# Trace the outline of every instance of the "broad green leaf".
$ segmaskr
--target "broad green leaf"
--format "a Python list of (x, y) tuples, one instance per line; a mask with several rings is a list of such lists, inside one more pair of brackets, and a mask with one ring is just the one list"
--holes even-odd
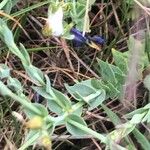
[[(96, 0), (90, 0), (89, 3), (89, 7), (94, 4)], [(83, 4), (86, 5), (86, 1), (82, 0), (78, 0), (78, 2)]]
[(125, 55), (121, 52), (118, 51), (114, 49), (112, 49), (112, 52), (113, 56), (116, 66), (120, 67), (118, 68), (120, 69), (124, 72), (122, 73), (127, 73), (128, 64), (127, 57), (125, 57)]
[(146, 114), (146, 112), (144, 112), (140, 114), (135, 114), (130, 121), (130, 123), (135, 124), (141, 123), (143, 119)]
[[(46, 107), (41, 104), (35, 103), (31, 103), (31, 105), (32, 105), (38, 109), (41, 113), (40, 117), (44, 118), (44, 117), (48, 116), (48, 112), (46, 108)], [(25, 114), (26, 112), (27, 117), (31, 119), (32, 118), (35, 116), (37, 116), (37, 114), (30, 110), (26, 108), (24, 110)]]
[(55, 89), (52, 89), (52, 90), (54, 94), (54, 95), (51, 96), (54, 96), (55, 95), (55, 97), (53, 97), (55, 102), (59, 105), (62, 109), (63, 110), (65, 111), (70, 110), (71, 106), (71, 102), (69, 98), (67, 98), (69, 97), (65, 95), (59, 91)]
[(25, 65), (24, 67), (27, 73), (31, 79), (39, 85), (44, 85), (45, 84), (44, 81), (44, 76), (41, 70), (31, 64), (29, 66)]
[(116, 80), (114, 69), (111, 67), (114, 65), (112, 65), (107, 62), (101, 61), (103, 60), (98, 59), (98, 63), (100, 68), (100, 71), (99, 71), (103, 79), (103, 80), (108, 81), (114, 84), (118, 83), (117, 82), (117, 78)]
[(67, 131), (73, 135), (77, 136), (81, 136), (86, 135), (86, 131), (85, 133), (82, 129), (78, 128), (72, 124), (68, 122), (70, 121), (68, 120), (72, 120), (84, 126), (87, 126), (85, 122), (81, 117), (74, 115), (69, 115), (66, 119), (66, 125)]
[(9, 0), (2, 0), (0, 3), (0, 10), (7, 4)]
[(150, 109), (146, 111), (146, 114), (142, 120), (142, 122), (146, 122), (146, 120), (148, 124), (150, 121)]
[(17, 46), (14, 42), (14, 38), (12, 32), (8, 27), (4, 20), (2, 19), (0, 19), (0, 35), (1, 41), (2, 39), (4, 43), (5, 41), (5, 43), (11, 52), (20, 58), (22, 62), (25, 62), (25, 59), (23, 55), (20, 50), (19, 50)]
[(3, 6), (3, 11), (4, 9), (5, 13), (10, 14), (11, 11), (13, 7), (14, 6), (18, 3), (16, 2), (19, 2), (19, 0), (6, 0), (8, 1), (4, 7)]
[(113, 99), (114, 98), (119, 97), (120, 93), (120, 88), (119, 90), (117, 86), (112, 84), (113, 83), (107, 82), (106, 85), (107, 86), (109, 87), (108, 93), (109, 97)]
[(33, 130), (29, 132), (26, 138), (26, 139), (25, 143), (17, 150), (24, 150), (35, 143), (37, 141), (35, 140), (39, 140), (37, 139), (41, 136), (41, 132), (36, 130), (37, 131), (33, 131)]
[(33, 91), (34, 90), (40, 95), (46, 99), (51, 99), (51, 95), (48, 93), (47, 93), (45, 88), (43, 87), (32, 86)]
[(104, 89), (106, 93), (106, 98), (104, 99), (113, 98), (111, 99), (118, 97), (119, 97), (120, 93), (121, 85), (113, 85), (112, 83), (108, 82), (105, 81), (105, 82), (102, 80), (95, 80), (97, 79), (93, 80), (95, 79), (91, 80), (91, 83), (94, 88), (99, 89)]
[(73, 114), (81, 117), (83, 111), (83, 107), (80, 107), (73, 112), (71, 113)]
[[(59, 91), (53, 88), (51, 88), (51, 84), (49, 79), (48, 76), (45, 76), (46, 80), (46, 92), (49, 93), (49, 94), (51, 98), (48, 98), (49, 108), (51, 107), (51, 109), (55, 110), (50, 106), (53, 106), (49, 103), (53, 103), (56, 107), (56, 105), (60, 107), (59, 109), (63, 110), (61, 111), (66, 111), (70, 109), (71, 107), (71, 102), (69, 98), (67, 98), (69, 97), (65, 95)], [(52, 100), (56, 102), (54, 102), (50, 101)]]
[(49, 114), (45, 119), (44, 117), (45, 125), (44, 129), (46, 129), (46, 133), (50, 134), (49, 135), (49, 136), (52, 135), (55, 129), (55, 125), (56, 125), (53, 119), (53, 116), (52, 118)]
[(29, 55), (27, 51), (23, 45), (23, 44), (20, 43), (20, 52), (21, 50), (23, 57), (24, 55), (24, 60), (26, 60), (24, 63), (22, 60), (22, 63), (26, 65), (30, 65), (31, 64)]
[(101, 90), (101, 94), (100, 92), (99, 95), (96, 97), (90, 100), (89, 103), (90, 107), (87, 109), (91, 110), (102, 104), (105, 99), (106, 99), (106, 95), (105, 90)]
[(17, 94), (21, 94), (23, 92), (23, 88), (19, 80), (18, 79), (9, 77), (7, 81), (7, 84), (10, 88), (11, 89), (17, 93)]
[(3, 64), (0, 64), (0, 79), (6, 78), (10, 76), (10, 69), (7, 65)]
[(80, 117), (74, 115), (70, 115), (71, 117), (68, 116), (66, 119), (67, 119), (66, 122), (68, 123), (67, 126), (69, 123), (69, 128), (67, 128), (70, 133), (76, 136), (77, 135), (78, 137), (78, 134), (82, 136), (88, 134), (92, 135), (96, 138), (98, 139), (103, 143), (107, 143), (107, 137), (99, 133), (98, 133), (95, 131), (87, 127), (83, 119)]
[(148, 104), (144, 106), (144, 109), (150, 109), (150, 103), (148, 103)]
[(58, 105), (53, 99), (47, 99), (47, 105), (50, 110), (55, 113), (59, 115), (62, 115), (65, 111), (66, 110), (62, 110), (64, 109)]
[[(34, 130), (29, 130), (29, 131), (25, 136), (25, 142), (29, 141), (35, 134), (36, 136), (36, 133), (39, 133), (39, 135), (41, 131), (39, 130), (41, 129), (38, 129)], [(35, 143), (35, 142), (34, 141), (34, 143)]]
[(84, 22), (85, 9), (86, 10), (85, 4), (84, 4), (77, 2), (73, 2), (72, 5), (71, 12), (70, 10), (70, 15), (74, 24), (75, 24), (77, 29), (81, 31), (83, 30)]
[(67, 90), (76, 100), (81, 101), (82, 100), (81, 97), (85, 97), (90, 95), (96, 92), (94, 89), (89, 86), (86, 85), (81, 83), (78, 83), (72, 86), (65, 85), (65, 86)]
[(141, 114), (146, 111), (145, 110), (144, 108), (140, 108), (138, 109), (137, 109), (125, 115), (125, 117), (129, 119), (130, 117), (131, 119), (134, 115), (138, 114)]
[(115, 74), (115, 78), (117, 79), (117, 83), (116, 84), (124, 85), (122, 84), (124, 84), (126, 75), (121, 71), (123, 70), (120, 70), (120, 68), (116, 66), (110, 64), (111, 68), (112, 66), (113, 71)]
[(91, 110), (95, 108), (99, 105), (105, 100), (106, 96), (105, 90), (101, 89), (94, 89), (96, 88), (92, 87), (91, 80), (88, 80), (84, 81), (80, 82), (82, 83), (78, 83), (73, 86), (70, 86), (66, 85), (66, 88), (71, 95), (77, 100), (79, 101), (83, 101), (89, 105), (89, 108), (87, 109)]
[(79, 84), (79, 83), (90, 87), (95, 89), (93, 86), (91, 81), (94, 79), (87, 79), (89, 80), (84, 80), (80, 82), (79, 82), (75, 84)]
[(109, 87), (105, 84), (107, 83), (102, 81), (104, 80), (92, 79), (91, 82), (92, 86), (96, 89), (104, 89), (106, 92), (108, 94), (107, 92), (110, 91)]
[(61, 114), (65, 112), (65, 111), (69, 111), (71, 108), (71, 103), (68, 97), (63, 94), (60, 92), (56, 90), (51, 88), (52, 89), (48, 89), (50, 90), (46, 92), (46, 90), (49, 90), (42, 87), (32, 87), (36, 92), (42, 96), (47, 100), (48, 108), (52, 111), (58, 114)]
[(118, 116), (110, 109), (106, 106), (106, 105), (102, 104), (101, 105), (107, 115), (108, 116), (115, 126), (116, 126), (120, 124), (121, 124), (121, 122)]
[(135, 128), (132, 132), (133, 133), (135, 138), (136, 138), (137, 142), (140, 143), (141, 147), (144, 149), (142, 150), (146, 150), (150, 149), (150, 143), (146, 137), (146, 136), (143, 135), (139, 130)]

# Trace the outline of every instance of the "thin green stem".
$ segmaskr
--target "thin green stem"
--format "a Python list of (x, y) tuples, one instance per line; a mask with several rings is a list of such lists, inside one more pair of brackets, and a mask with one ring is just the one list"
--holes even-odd
[(91, 129), (77, 122), (72, 120), (68, 120), (68, 123), (73, 124), (71, 125), (75, 126), (80, 129), (93, 136), (101, 141), (101, 142), (106, 144), (107, 143), (107, 139), (104, 135), (100, 134), (95, 131), (94, 131)]
[(73, 112), (75, 111), (84, 105), (86, 103), (83, 101), (81, 101), (77, 103), (72, 106)]
[(22, 104), (25, 108), (30, 109), (30, 110), (38, 115), (41, 115), (41, 113), (36, 107), (32, 105), (33, 104), (28, 101), (27, 102), (27, 98), (24, 98), (19, 96), (15, 94), (9, 89), (7, 87), (1, 80), (0, 82), (0, 93), (5, 96), (8, 96)]
[(87, 19), (88, 21), (87, 17), (88, 18), (89, 4), (90, 0), (87, 0), (86, 5), (86, 10), (84, 18), (83, 32), (83, 36), (84, 36), (86, 31), (87, 25)]
[(30, 139), (21, 146), (18, 150), (24, 150), (30, 146), (32, 144), (40, 137), (40, 133), (38, 131), (37, 133), (33, 135)]

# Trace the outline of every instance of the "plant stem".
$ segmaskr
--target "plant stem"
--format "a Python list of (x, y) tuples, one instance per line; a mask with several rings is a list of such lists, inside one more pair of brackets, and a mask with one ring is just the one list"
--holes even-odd
[(83, 31), (83, 36), (84, 36), (86, 31), (87, 25), (87, 21), (89, 8), (89, 1), (91, 0), (87, 0), (86, 5), (86, 10), (84, 18), (84, 22)]
[(75, 111), (81, 107), (86, 103), (82, 101), (81, 101), (77, 103), (72, 106), (73, 111)]
[(40, 137), (40, 133), (38, 132), (36, 133), (26, 142), (17, 150), (24, 150), (35, 142), (35, 140), (36, 140)]
[(104, 135), (100, 134), (95, 131), (94, 131), (91, 129), (77, 122), (72, 120), (68, 120), (68, 124), (69, 123), (78, 128), (84, 131), (90, 135), (91, 135), (100, 140), (101, 142), (106, 144), (107, 143), (107, 139)]
[(19, 96), (15, 94), (9, 89), (7, 87), (1, 80), (0, 82), (0, 94), (5, 95), (3, 96), (8, 96), (22, 104), (25, 108), (30, 109), (30, 110), (38, 115), (41, 115), (41, 113), (36, 107), (32, 105), (33, 104), (28, 101), (27, 102), (27, 98), (24, 98)]

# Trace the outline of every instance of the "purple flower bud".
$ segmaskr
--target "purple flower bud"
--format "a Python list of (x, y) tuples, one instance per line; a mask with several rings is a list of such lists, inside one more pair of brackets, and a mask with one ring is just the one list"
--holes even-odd
[(94, 35), (96, 36), (90, 37), (91, 36), (88, 37), (89, 41), (91, 41), (95, 43), (95, 44), (99, 44), (102, 45), (106, 42), (105, 41), (101, 36)]
[[(71, 34), (73, 34), (74, 35), (74, 39), (73, 40), (74, 42), (77, 42), (78, 44), (83, 44), (86, 43), (87, 39), (86, 37), (82, 35), (82, 32), (80, 32), (80, 31), (74, 28), (73, 28), (70, 30)], [(79, 43), (78, 42), (79, 42)]]
[(105, 41), (101, 36), (94, 35), (96, 36), (91, 37), (87, 35), (83, 36), (82, 33), (83, 32), (81, 32), (75, 28), (72, 28), (70, 31), (72, 35), (73, 33), (74, 37), (73, 42), (76, 44), (74, 45), (78, 47), (81, 46), (83, 44), (88, 44), (90, 47), (90, 43), (94, 43), (95, 45), (99, 44), (97, 45), (102, 45), (106, 42)]

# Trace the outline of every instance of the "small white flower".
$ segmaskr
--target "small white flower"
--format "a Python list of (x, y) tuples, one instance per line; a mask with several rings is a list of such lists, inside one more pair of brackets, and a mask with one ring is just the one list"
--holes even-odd
[(63, 26), (63, 11), (62, 7), (59, 7), (54, 13), (49, 10), (48, 15), (47, 24), (51, 30), (52, 34), (52, 35), (57, 36), (61, 36), (63, 33), (63, 29), (64, 31)]

